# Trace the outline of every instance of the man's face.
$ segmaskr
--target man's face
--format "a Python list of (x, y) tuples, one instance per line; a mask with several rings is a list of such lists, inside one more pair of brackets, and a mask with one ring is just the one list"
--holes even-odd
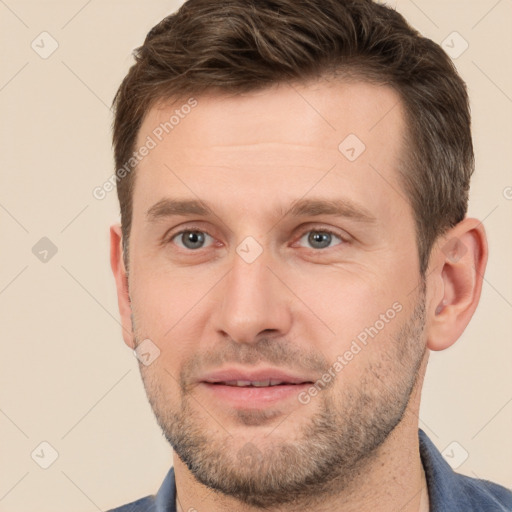
[[(299, 87), (284, 85), (238, 97), (200, 96), (192, 109), (180, 108), (185, 102), (151, 109), (140, 128), (137, 149), (152, 138), (157, 144), (137, 167), (129, 250), (129, 286), (136, 345), (149, 338), (161, 353), (149, 366), (140, 364), (144, 385), (159, 424), (178, 455), (200, 482), (252, 504), (276, 504), (323, 487), (334, 479), (347, 480), (367, 462), (404, 415), (425, 350), (423, 303), (413, 212), (397, 179), (406, 121), (397, 94), (387, 86), (319, 82)], [(162, 201), (196, 201), (212, 211), (187, 213)], [(181, 119), (161, 141), (154, 134), (179, 109)], [(233, 386), (235, 380), (261, 381), (263, 387)], [(322, 201), (338, 207), (337, 213), (325, 210)], [(273, 378), (286, 383), (270, 387), (265, 381)]]

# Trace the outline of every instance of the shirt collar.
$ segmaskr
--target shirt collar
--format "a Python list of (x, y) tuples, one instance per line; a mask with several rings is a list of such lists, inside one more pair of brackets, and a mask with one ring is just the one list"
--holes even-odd
[(156, 496), (155, 501), (156, 512), (176, 512), (176, 491), (175, 480), (174, 467), (171, 467), (164, 480)]

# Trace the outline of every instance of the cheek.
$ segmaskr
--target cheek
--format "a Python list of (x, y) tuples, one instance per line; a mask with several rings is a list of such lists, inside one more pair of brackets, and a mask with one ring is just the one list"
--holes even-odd
[(342, 269), (335, 272), (310, 274), (307, 278), (301, 277), (296, 283), (294, 289), (303, 303), (319, 316), (335, 332), (337, 337), (346, 335), (348, 330), (354, 335), (354, 329), (362, 329), (370, 322), (372, 323), (395, 302), (397, 294), (393, 292), (388, 284), (384, 282), (379, 282), (379, 276), (372, 273), (355, 272)]
[[(151, 335), (160, 340), (165, 340), (173, 337), (175, 332), (179, 330), (182, 324), (187, 323), (194, 309), (212, 286), (214, 276), (209, 279), (194, 278), (190, 272), (183, 272), (179, 269), (173, 269), (165, 268), (149, 258), (142, 257), (134, 261), (132, 272), (131, 295), (133, 302), (133, 308), (141, 325), (145, 330), (145, 335)], [(208, 284), (211, 280), (212, 284)]]
[[(375, 361), (390, 352), (394, 338), (406, 315), (403, 296), (392, 287), (391, 283), (379, 282), (379, 276), (375, 275), (364, 278), (359, 274), (344, 272), (335, 272), (328, 275), (315, 275), (296, 283), (294, 289), (305, 305), (300, 305), (298, 310), (304, 312), (296, 318), (296, 332), (302, 332), (306, 342), (320, 349), (331, 366), (340, 358), (344, 373), (351, 373), (362, 367), (367, 366), (369, 360)], [(345, 370), (345, 366), (350, 366), (351, 370)]]
[[(143, 276), (137, 273), (137, 279), (133, 288), (132, 299), (132, 308), (136, 330), (135, 334), (139, 343), (147, 339), (152, 340), (149, 345), (159, 356), (148, 366), (141, 369), (146, 372), (149, 383), (157, 373), (166, 389), (178, 387), (180, 363), (187, 356), (185, 352), (189, 345), (187, 340), (183, 338), (184, 333), (194, 334), (188, 329), (192, 326), (187, 324), (187, 313), (193, 305), (194, 297), (190, 297), (190, 293), (179, 293), (163, 279), (151, 279), (151, 276)], [(153, 348), (153, 344), (158, 348)]]

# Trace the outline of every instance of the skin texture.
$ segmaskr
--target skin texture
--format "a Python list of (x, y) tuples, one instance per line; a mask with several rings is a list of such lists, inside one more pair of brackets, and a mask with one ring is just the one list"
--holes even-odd
[[(271, 510), (408, 511), (429, 510), (418, 446), (418, 416), (421, 388), (430, 350), (442, 350), (458, 340), (478, 304), (487, 255), (485, 232), (478, 220), (467, 218), (446, 233), (434, 247), (424, 282), (420, 276), (413, 212), (397, 179), (406, 125), (399, 97), (389, 86), (321, 81), (299, 85), (280, 85), (254, 93), (234, 96), (203, 95), (197, 98), (197, 105), (137, 166), (129, 250), (129, 276), (123, 264), (120, 225), (111, 226), (111, 263), (116, 281), (125, 343), (133, 349), (148, 338), (161, 352), (150, 365), (139, 364), (146, 392), (160, 427), (173, 447), (179, 509), (202, 512)], [(359, 335), (373, 325), (378, 332), (349, 359), (321, 391), (303, 404), (296, 395), (264, 407), (248, 402), (235, 406), (217, 398), (198, 381), (207, 372), (226, 368), (253, 369), (274, 366), (316, 382), (349, 350)], [(164, 198), (200, 200), (210, 204), (213, 214), (150, 218), (146, 212)], [(302, 217), (287, 214), (293, 202), (301, 199), (338, 200), (351, 204), (350, 215), (309, 215)], [(146, 116), (139, 132), (137, 148), (186, 101), (156, 105)], [(356, 134), (366, 149), (352, 162), (337, 147), (350, 134)], [(240, 247), (263, 251), (249, 264), (236, 249)], [(193, 243), (179, 232), (187, 229), (200, 235)], [(365, 212), (370, 221), (354, 217), (354, 209)]]

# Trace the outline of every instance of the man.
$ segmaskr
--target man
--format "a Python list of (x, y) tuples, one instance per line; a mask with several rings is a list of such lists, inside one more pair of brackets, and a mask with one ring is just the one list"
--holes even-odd
[(465, 217), (473, 158), (468, 100), (465, 86), (444, 50), (412, 29), (396, 11), (368, 0), (261, 0), (190, 0), (151, 30), (115, 97), (114, 144), (122, 224), (111, 227), (111, 264), (116, 280), (124, 340), (136, 352), (146, 392), (160, 427), (174, 450), (174, 464), (157, 493), (115, 510), (119, 511), (343, 511), (416, 512), (512, 510), (512, 493), (499, 485), (454, 474), (418, 424), (421, 388), (430, 351), (448, 348), (460, 337), (478, 305), (487, 258), (487, 241), (481, 221)]

